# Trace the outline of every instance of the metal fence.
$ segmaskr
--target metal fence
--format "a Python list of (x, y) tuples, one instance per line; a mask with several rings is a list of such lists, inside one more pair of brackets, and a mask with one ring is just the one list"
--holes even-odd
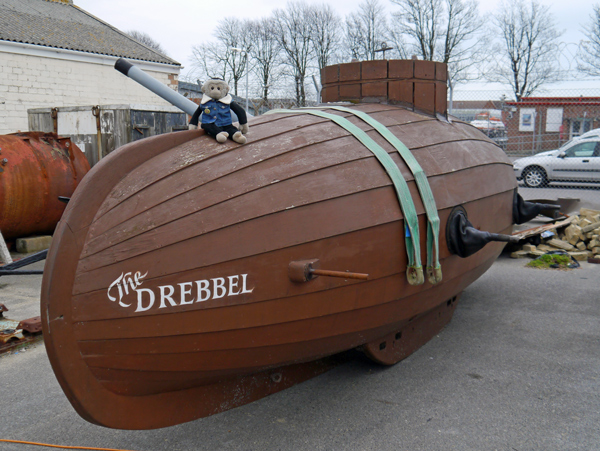
[(472, 124), (484, 132), (504, 150), (513, 162), (516, 176), (523, 190), (536, 189), (535, 195), (529, 192), (528, 197), (554, 199), (560, 197), (579, 198), (590, 206), (600, 208), (600, 111), (600, 90), (587, 90), (576, 96), (572, 91), (553, 91), (539, 96), (522, 98), (519, 102), (512, 100), (502, 91), (483, 91), (454, 93), (451, 103), (451, 115)]

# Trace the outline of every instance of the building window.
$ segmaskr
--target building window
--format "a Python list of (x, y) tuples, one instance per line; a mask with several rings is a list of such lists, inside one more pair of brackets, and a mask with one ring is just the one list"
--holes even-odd
[(570, 139), (581, 135), (591, 130), (592, 128), (592, 119), (585, 119), (577, 119), (571, 120), (570, 125)]
[(563, 108), (548, 108), (546, 116), (546, 132), (560, 132), (561, 130), (563, 119)]

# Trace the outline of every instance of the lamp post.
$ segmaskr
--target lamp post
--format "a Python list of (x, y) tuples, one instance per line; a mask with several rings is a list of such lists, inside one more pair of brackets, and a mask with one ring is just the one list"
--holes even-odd
[(246, 64), (246, 103), (245, 108), (247, 113), (248, 111), (249, 98), (248, 95), (249, 78), (248, 62), (249, 64), (248, 52), (244, 50), (237, 48), (233, 48), (233, 47), (229, 49), (240, 54), (245, 54)]
[(393, 49), (393, 47), (389, 47), (386, 42), (382, 42), (381, 45), (382, 46), (380, 49), (376, 49), (372, 52), (377, 53), (381, 52), (383, 53), (382, 58), (383, 59), (385, 60), (385, 52)]

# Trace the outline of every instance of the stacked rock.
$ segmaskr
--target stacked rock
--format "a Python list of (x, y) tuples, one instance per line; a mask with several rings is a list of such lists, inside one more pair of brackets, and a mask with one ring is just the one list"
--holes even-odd
[(542, 239), (542, 243), (536, 246), (529, 244), (523, 245), (521, 250), (512, 253), (510, 257), (517, 258), (531, 257), (535, 258), (549, 251), (563, 250), (577, 260), (600, 259), (600, 210), (595, 210), (582, 208), (578, 215), (571, 217), (570, 223), (557, 231), (557, 236)]

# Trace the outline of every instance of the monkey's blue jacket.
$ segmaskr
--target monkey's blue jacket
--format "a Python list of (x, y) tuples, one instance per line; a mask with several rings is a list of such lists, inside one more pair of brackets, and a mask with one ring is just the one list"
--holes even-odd
[(203, 124), (215, 123), (216, 126), (225, 127), (232, 124), (231, 110), (233, 110), (238, 117), (240, 125), (247, 123), (247, 118), (245, 110), (235, 102), (229, 94), (221, 99), (215, 100), (204, 94), (199, 106), (190, 120), (190, 124), (197, 126), (200, 115)]

